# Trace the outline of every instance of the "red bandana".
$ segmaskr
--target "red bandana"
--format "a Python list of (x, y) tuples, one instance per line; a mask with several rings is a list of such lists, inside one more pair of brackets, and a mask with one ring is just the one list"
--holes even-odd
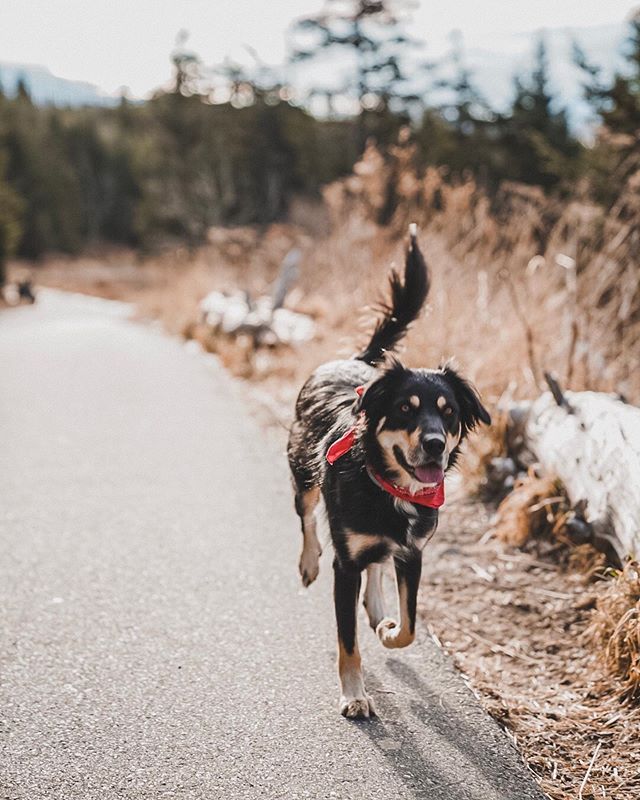
[(413, 503), (436, 509), (442, 506), (445, 502), (444, 481), (433, 487), (426, 487), (413, 494), (407, 490), (389, 482), (376, 473), (369, 472), (374, 481), (385, 491), (400, 499)]
[[(434, 487), (426, 487), (413, 494), (407, 490), (389, 482), (373, 471), (368, 470), (371, 477), (380, 488), (397, 498), (416, 504), (436, 509), (442, 506), (445, 500), (444, 487), (444, 481)], [(326, 456), (328, 463), (332, 465), (352, 448), (355, 442), (355, 426), (329, 446)], [(357, 387), (356, 392), (361, 395), (364, 387)]]

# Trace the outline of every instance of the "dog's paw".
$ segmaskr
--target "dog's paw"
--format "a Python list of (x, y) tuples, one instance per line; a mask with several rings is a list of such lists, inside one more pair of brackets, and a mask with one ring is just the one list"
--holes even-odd
[(319, 573), (319, 563), (321, 551), (309, 549), (310, 550), (303, 549), (299, 563), (299, 572), (301, 576), (303, 585), (307, 587), (316, 580)]
[(346, 697), (343, 695), (340, 699), (340, 711), (342, 715), (349, 719), (365, 719), (371, 716), (376, 716), (376, 712), (374, 706), (372, 698), (367, 695), (360, 697)]
[(408, 646), (414, 641), (415, 635), (404, 629), (394, 620), (389, 618), (384, 618), (378, 625), (376, 629), (376, 634), (383, 645), (388, 648), (402, 648)]

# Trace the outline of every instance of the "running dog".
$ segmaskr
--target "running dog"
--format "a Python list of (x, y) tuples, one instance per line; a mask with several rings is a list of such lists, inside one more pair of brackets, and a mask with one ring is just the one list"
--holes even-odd
[[(403, 278), (393, 270), (390, 276), (390, 298), (365, 349), (351, 359), (330, 362), (319, 367), (305, 383), (298, 397), (288, 445), (288, 455), (295, 491), (295, 507), (302, 524), (303, 544), (299, 565), (303, 584), (308, 587), (317, 577), (321, 552), (314, 511), (322, 496), (334, 547), (334, 595), (338, 637), (338, 666), (341, 689), (340, 712), (348, 718), (363, 718), (375, 713), (372, 700), (365, 690), (357, 638), (357, 607), (363, 569), (367, 574), (364, 603), (370, 624), (386, 648), (406, 647), (414, 641), (417, 593), (420, 580), (423, 548), (436, 531), (439, 508), (444, 501), (444, 474), (456, 463), (461, 443), (479, 422), (490, 424), (490, 418), (473, 386), (448, 365), (433, 369), (407, 369), (391, 353), (418, 317), (429, 293), (429, 274), (412, 224)], [(387, 616), (382, 589), (383, 562), (393, 558), (398, 594), (399, 622)]]

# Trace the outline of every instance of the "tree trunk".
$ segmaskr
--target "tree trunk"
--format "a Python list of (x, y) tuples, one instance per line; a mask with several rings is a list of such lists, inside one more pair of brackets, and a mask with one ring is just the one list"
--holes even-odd
[(610, 395), (594, 392), (566, 393), (555, 396), (546, 392), (526, 409), (519, 405), (512, 417), (511, 441), (517, 440), (520, 460), (538, 462), (545, 473), (561, 480), (573, 505), (580, 508), (585, 519), (591, 526), (595, 536), (608, 542), (622, 563), (629, 556), (640, 557), (640, 409), (624, 403)]

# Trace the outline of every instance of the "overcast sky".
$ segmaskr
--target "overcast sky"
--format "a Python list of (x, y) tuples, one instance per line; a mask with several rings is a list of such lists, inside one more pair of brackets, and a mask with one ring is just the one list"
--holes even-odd
[[(142, 96), (167, 80), (170, 73), (168, 58), (178, 31), (184, 28), (191, 33), (189, 44), (207, 63), (220, 62), (227, 54), (247, 62), (242, 45), (252, 45), (266, 63), (279, 63), (285, 54), (285, 29), (292, 19), (318, 10), (323, 6), (320, 0), (0, 0), (0, 61), (44, 65), (60, 77), (91, 82), (112, 93), (127, 85), (135, 96)], [(441, 0), (422, 0), (413, 14), (412, 34), (426, 40), (430, 55), (437, 56), (448, 48), (448, 35), (453, 28), (462, 31), (466, 46), (490, 47), (492, 38), (549, 27), (602, 25), (623, 20), (637, 3), (625, 0)]]

